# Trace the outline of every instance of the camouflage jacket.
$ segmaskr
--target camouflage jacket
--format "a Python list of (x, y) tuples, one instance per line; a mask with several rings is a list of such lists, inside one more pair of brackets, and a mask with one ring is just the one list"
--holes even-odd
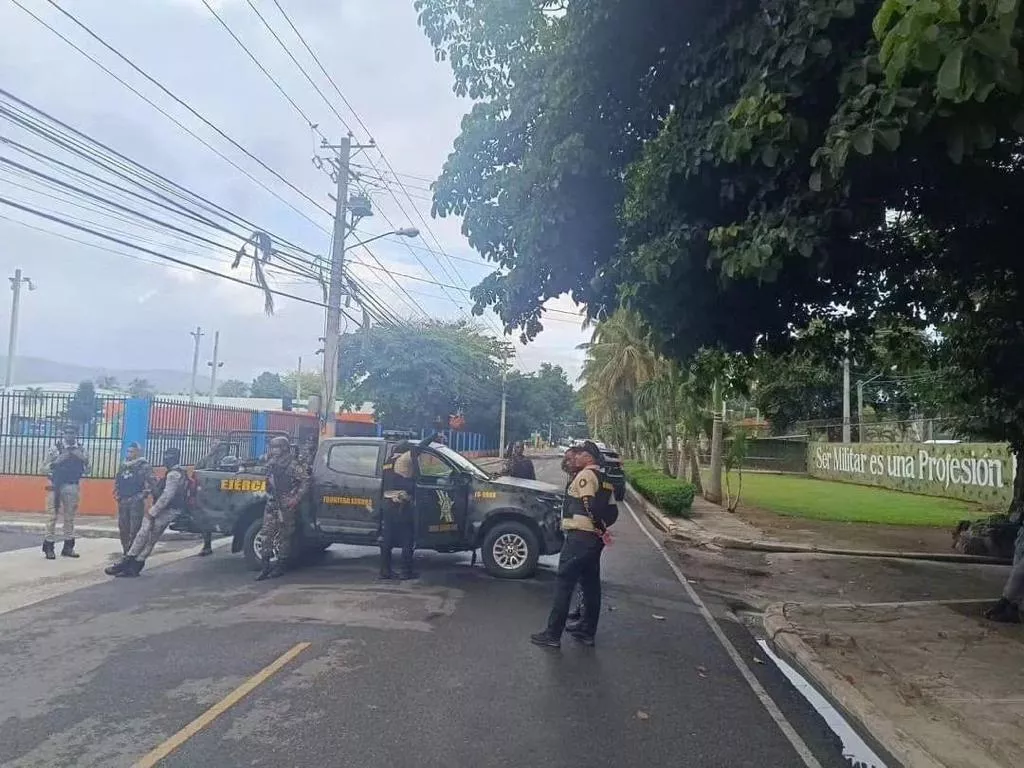
[(266, 467), (268, 483), (269, 503), (280, 507), (291, 508), (297, 506), (305, 496), (310, 487), (310, 475), (306, 466), (293, 456), (289, 455), (277, 460), (271, 460)]

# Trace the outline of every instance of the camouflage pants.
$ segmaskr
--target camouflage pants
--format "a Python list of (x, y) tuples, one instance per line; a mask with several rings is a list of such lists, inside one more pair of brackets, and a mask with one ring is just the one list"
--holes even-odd
[(179, 513), (176, 509), (166, 509), (159, 512), (154, 516), (145, 514), (138, 532), (134, 538), (128, 551), (127, 555), (144, 562), (151, 554), (156, 544), (167, 528)]
[(1012, 571), (1003, 591), (1003, 598), (1015, 604), (1020, 608), (1024, 608), (1024, 525), (1017, 534)]
[(118, 521), (119, 535), (123, 553), (127, 553), (141, 527), (145, 510), (145, 498), (140, 496), (118, 502)]
[(45, 532), (45, 540), (49, 542), (55, 542), (56, 525), (58, 516), (63, 515), (63, 537), (66, 541), (75, 537), (75, 518), (79, 507), (80, 489), (78, 484), (66, 484), (59, 487), (55, 487), (47, 492), (46, 506), (48, 515)]
[(282, 562), (287, 560), (290, 556), (293, 537), (296, 529), (296, 509), (292, 507), (282, 507), (273, 502), (268, 502), (265, 508), (261, 530), (263, 553), (266, 558), (269, 547), (269, 553), (276, 552), (277, 559)]

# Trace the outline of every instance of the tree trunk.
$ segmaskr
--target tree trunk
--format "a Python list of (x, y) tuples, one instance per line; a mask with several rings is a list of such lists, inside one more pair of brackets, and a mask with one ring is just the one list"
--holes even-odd
[(681, 477), (682, 457), (682, 452), (680, 448), (678, 434), (678, 426), (674, 419), (670, 426), (670, 432), (671, 448), (673, 452), (673, 457), (672, 476), (677, 478)]
[(713, 417), (709, 479), (709, 485), (705, 492), (705, 498), (713, 503), (721, 504), (723, 498), (722, 489), (723, 427), (721, 408), (718, 393), (719, 385), (716, 380), (712, 401)]
[(703, 495), (703, 485), (701, 477), (698, 456), (698, 448), (696, 443), (688, 443), (687, 451), (689, 459), (689, 466), (691, 474), (691, 478), (690, 482), (695, 486), (695, 493)]
[(1015, 471), (1012, 498), (1008, 513), (1012, 521), (1024, 522), (1024, 445), (1013, 447), (1015, 459)]

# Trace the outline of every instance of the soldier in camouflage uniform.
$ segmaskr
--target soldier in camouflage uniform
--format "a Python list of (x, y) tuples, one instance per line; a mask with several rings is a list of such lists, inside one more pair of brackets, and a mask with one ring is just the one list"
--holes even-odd
[(149, 463), (141, 453), (141, 449), (138, 443), (133, 442), (129, 445), (125, 462), (120, 467), (115, 479), (114, 494), (118, 507), (118, 526), (123, 555), (127, 555), (131, 544), (141, 527), (145, 510), (145, 501), (153, 485), (152, 469)]
[[(265, 508), (261, 531), (262, 543), (261, 553), (262, 568), (257, 581), (280, 577), (286, 571), (291, 552), (291, 547), (300, 506), (308, 491), (310, 484), (310, 477), (307, 468), (292, 453), (288, 438), (279, 435), (271, 440), (269, 448), (269, 459), (266, 466), (268, 499)], [(277, 555), (276, 562), (272, 559), (276, 550)]]
[(80, 499), (80, 479), (90, 470), (90, 462), (77, 439), (77, 429), (73, 424), (64, 428), (63, 436), (48, 453), (43, 464), (42, 473), (50, 479), (46, 502), (48, 517), (42, 549), (46, 559), (53, 560), (56, 556), (54, 551), (57, 517), (63, 515), (63, 545), (61, 556), (75, 558), (80, 556), (74, 551), (75, 541), (75, 521)]

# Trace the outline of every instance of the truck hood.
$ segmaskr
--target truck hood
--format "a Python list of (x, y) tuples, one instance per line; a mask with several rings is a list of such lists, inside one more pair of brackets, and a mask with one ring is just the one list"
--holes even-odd
[(562, 487), (540, 481), (517, 478), (509, 476), (501, 476), (492, 480), (490, 484), (510, 489), (531, 490), (539, 493), (561, 495), (565, 492)]

